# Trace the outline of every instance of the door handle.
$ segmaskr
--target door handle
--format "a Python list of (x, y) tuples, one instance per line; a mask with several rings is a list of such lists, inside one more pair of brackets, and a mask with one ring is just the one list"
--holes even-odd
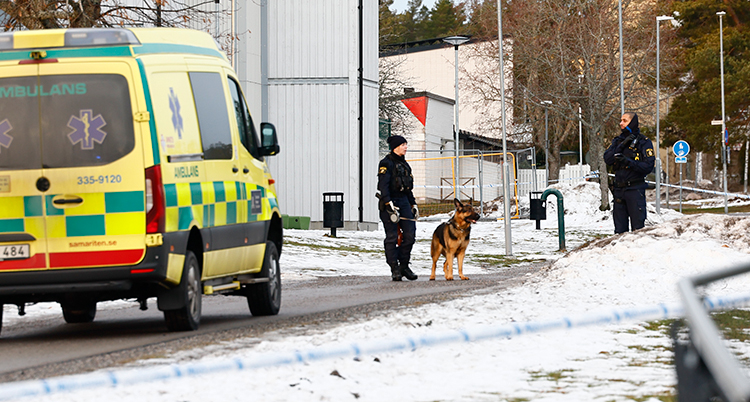
[(249, 169), (246, 167), (243, 168), (243, 173), (247, 174), (248, 172), (249, 174)]
[(67, 199), (65, 198), (52, 200), (54, 204), (62, 205), (67, 204), (75, 204), (82, 203), (83, 199), (79, 197), (74, 198)]
[(235, 166), (233, 166), (232, 171), (234, 173), (236, 173), (240, 170)]

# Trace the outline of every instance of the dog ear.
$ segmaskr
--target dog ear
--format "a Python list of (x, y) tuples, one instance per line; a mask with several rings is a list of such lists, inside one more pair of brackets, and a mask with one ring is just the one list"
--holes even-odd
[(454, 203), (456, 207), (456, 209), (459, 209), (464, 206), (463, 205), (460, 200), (456, 198), (455, 200), (454, 198)]

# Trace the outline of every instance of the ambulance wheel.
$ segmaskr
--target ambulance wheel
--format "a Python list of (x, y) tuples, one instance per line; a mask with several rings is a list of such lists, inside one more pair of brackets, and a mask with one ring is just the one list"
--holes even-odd
[(169, 331), (190, 331), (198, 329), (201, 317), (202, 299), (201, 277), (198, 263), (196, 257), (191, 251), (187, 251), (184, 264), (181, 282), (179, 287), (184, 303), (183, 307), (177, 309), (164, 311), (165, 320)]
[(93, 322), (96, 314), (96, 302), (84, 300), (73, 300), (60, 303), (62, 308), (64, 320), (68, 323), (88, 323)]
[(268, 278), (268, 281), (246, 286), (246, 294), (249, 308), (253, 316), (260, 316), (275, 315), (279, 313), (281, 302), (281, 283), (279, 261), (279, 255), (275, 245), (272, 241), (267, 241), (263, 266), (261, 271), (258, 275), (259, 278)]

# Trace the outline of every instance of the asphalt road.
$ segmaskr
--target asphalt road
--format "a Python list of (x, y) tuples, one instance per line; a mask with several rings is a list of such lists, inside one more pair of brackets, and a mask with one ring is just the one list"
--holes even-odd
[(173, 352), (239, 338), (256, 337), (266, 332), (283, 329), (300, 332), (308, 329), (334, 325), (355, 318), (370, 316), (406, 306), (437, 302), (484, 292), (492, 292), (522, 283), (529, 273), (539, 270), (542, 264), (506, 268), (495, 274), (473, 275), (469, 281), (429, 281), (421, 277), (416, 282), (392, 282), (386, 276), (372, 277), (355, 276), (322, 278), (306, 281), (285, 281), (282, 286), (282, 307), (279, 315), (267, 317), (252, 317), (246, 301), (243, 297), (204, 296), (202, 321), (198, 331), (173, 333), (167, 332), (162, 313), (155, 307), (155, 299), (150, 300), (148, 311), (140, 311), (134, 302), (132, 308), (98, 310), (94, 323), (84, 324), (65, 324), (62, 315), (22, 319), (11, 325), (3, 326), (0, 341), (0, 382), (34, 379), (85, 372), (107, 367), (113, 367), (139, 359), (168, 355)]

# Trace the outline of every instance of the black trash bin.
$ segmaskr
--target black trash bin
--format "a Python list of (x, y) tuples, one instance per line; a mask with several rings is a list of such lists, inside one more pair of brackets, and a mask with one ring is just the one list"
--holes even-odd
[(344, 205), (344, 193), (336, 192), (331, 192), (329, 193), (323, 193), (323, 227), (331, 229), (331, 236), (336, 238), (336, 228), (340, 228), (344, 227), (343, 209)]
[(540, 229), (540, 220), (546, 220), (546, 201), (542, 200), (541, 196), (544, 192), (529, 192), (530, 202), (530, 215), (529, 219), (536, 220), (536, 229)]

